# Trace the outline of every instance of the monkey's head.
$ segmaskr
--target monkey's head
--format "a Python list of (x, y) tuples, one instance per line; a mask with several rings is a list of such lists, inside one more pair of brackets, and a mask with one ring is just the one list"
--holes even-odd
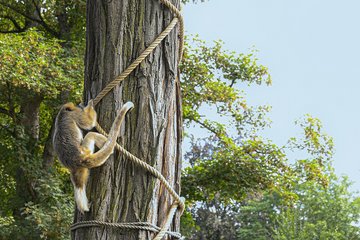
[(61, 110), (62, 112), (75, 121), (79, 128), (87, 130), (89, 130), (95, 127), (97, 119), (97, 114), (94, 108), (93, 101), (94, 100), (90, 100), (87, 106), (83, 106), (81, 103), (78, 107), (72, 103), (68, 103), (64, 104)]

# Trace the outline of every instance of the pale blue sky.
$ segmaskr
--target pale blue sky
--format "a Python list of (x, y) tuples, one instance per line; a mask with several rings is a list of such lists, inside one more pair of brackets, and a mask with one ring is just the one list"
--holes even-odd
[(252, 46), (259, 50), (258, 57), (260, 63), (268, 67), (272, 75), (273, 83), (272, 87), (253, 87), (247, 90), (249, 102), (255, 104), (270, 104), (273, 108), (269, 116), (273, 121), (272, 128), (265, 133), (278, 144), (284, 144), (289, 137), (295, 135), (298, 129), (294, 125), (294, 121), (307, 113), (319, 118), (323, 123), (325, 131), (334, 138), (336, 152), (334, 158), (334, 166), (338, 174), (347, 174), (354, 183), (353, 190), (360, 190), (360, 123), (359, 119), (360, 85), (360, 0), (354, 0), (244, 0), (210, 0), (203, 3), (185, 5), (183, 9), (187, 34), (199, 34), (200, 38), (207, 41), (222, 39), (225, 43), (226, 48), (238, 52), (248, 52)]

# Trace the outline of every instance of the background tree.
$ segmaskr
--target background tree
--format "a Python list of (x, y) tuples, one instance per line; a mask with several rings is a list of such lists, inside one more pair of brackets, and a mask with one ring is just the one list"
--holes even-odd
[(3, 153), (0, 163), (1, 174), (0, 207), (1, 216), (0, 239), (37, 239), (41, 238), (62, 239), (68, 235), (68, 228), (71, 221), (71, 212), (73, 208), (72, 196), (67, 173), (54, 160), (54, 155), (51, 148), (51, 139), (50, 128), (58, 106), (66, 101), (80, 102), (81, 81), (83, 74), (83, 59), (84, 35), (85, 5), (78, 1), (4, 1), (0, 1), (0, 55), (2, 60), (0, 64), (1, 73), (0, 80), (0, 131), (1, 137), (0, 148)]
[(276, 221), (274, 239), (352, 239), (360, 239), (360, 228), (355, 225), (359, 222), (360, 214), (360, 206), (359, 197), (356, 197), (349, 189), (350, 183), (346, 177), (340, 179), (332, 172), (329, 178), (329, 186), (325, 188), (317, 183), (312, 181), (305, 182), (300, 184), (296, 187), (296, 191), (299, 198), (291, 207), (284, 207), (279, 214), (275, 216)]
[[(59, 103), (59, 94), (65, 86), (73, 98), (78, 98), (76, 92), (79, 87), (77, 82), (72, 81), (82, 75), (78, 69), (82, 66), (81, 61), (76, 54), (71, 58), (57, 40), (46, 39), (42, 34), (30, 30), (27, 34), (9, 35), (0, 35), (0, 55), (3, 60), (0, 64), (1, 71), (0, 76), (0, 91), (4, 94), (0, 94), (0, 132), (1, 136), (0, 149), (3, 153), (0, 164), (2, 185), (0, 203), (1, 213), (5, 216), (9, 216), (7, 223), (13, 223), (15, 235), (9, 234), (14, 239), (37, 237), (44, 227), (34, 230), (31, 222), (41, 216), (35, 213), (40, 207), (44, 210), (43, 214), (48, 216), (47, 224), (49, 235), (53, 231), (57, 232), (66, 230), (68, 221), (63, 219), (69, 217), (64, 211), (67, 207), (57, 209), (56, 205), (65, 203), (69, 201), (62, 189), (63, 183), (61, 179), (64, 174), (59, 171), (57, 166), (51, 170), (46, 168), (42, 156), (45, 142), (51, 125), (53, 110)], [(22, 227), (22, 231), (16, 231), (16, 225)], [(59, 218), (50, 218), (51, 215)], [(54, 77), (58, 81), (53, 81)]]
[[(359, 205), (359, 196), (349, 190), (350, 184), (346, 178), (339, 179), (334, 173), (332, 166), (332, 159), (333, 149), (332, 138), (325, 134), (320, 121), (307, 115), (297, 122), (303, 131), (303, 138), (291, 138), (286, 148), (298, 151), (297, 155), (306, 156), (306, 158), (299, 160), (290, 165), (292, 174), (277, 184), (286, 185), (280, 188), (276, 187), (250, 194), (242, 201), (237, 201), (237, 195), (233, 194), (229, 196), (231, 200), (227, 203), (215, 198), (211, 201), (203, 199), (197, 201), (190, 211), (193, 221), (185, 214), (187, 218), (185, 222), (189, 239), (262, 239), (356, 239), (360, 238), (358, 225), (360, 212)], [(237, 180), (223, 177), (223, 181), (228, 181), (230, 185)], [(202, 172), (202, 168), (196, 171)], [(287, 190), (285, 194), (281, 190)]]

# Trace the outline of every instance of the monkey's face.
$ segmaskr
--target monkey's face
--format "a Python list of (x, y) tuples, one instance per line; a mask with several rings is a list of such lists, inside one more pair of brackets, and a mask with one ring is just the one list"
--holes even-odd
[(76, 123), (81, 129), (90, 130), (96, 126), (97, 116), (97, 114), (94, 108), (92, 99), (90, 100), (87, 106), (83, 107), (82, 105), (76, 106), (72, 103), (68, 103), (63, 106), (63, 110), (65, 114), (76, 122)]
[(87, 130), (89, 130), (95, 127), (96, 126), (97, 118), (97, 114), (94, 108), (93, 101), (94, 100), (90, 100), (87, 106), (83, 108), (84, 116), (85, 123), (83, 128)]

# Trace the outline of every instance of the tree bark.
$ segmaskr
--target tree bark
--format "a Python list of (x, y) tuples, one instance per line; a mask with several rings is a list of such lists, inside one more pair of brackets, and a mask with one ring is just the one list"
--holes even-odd
[[(114, 88), (96, 107), (100, 124), (105, 130), (109, 131), (117, 110), (127, 101), (132, 101), (135, 106), (134, 110), (128, 114), (120, 134), (119, 141), (127, 150), (159, 170), (172, 185), (176, 191), (180, 192), (181, 147), (182, 123), (180, 94), (176, 85), (178, 50), (178, 32), (176, 27), (145, 61), (126, 79), (119, 86)], [(124, 0), (120, 1), (95, 0), (87, 2), (87, 45), (85, 61), (85, 99), (93, 98), (112, 80), (124, 70), (158, 35), (169, 24), (173, 17), (172, 13), (157, 0)], [(90, 220), (99, 220), (107, 222), (147, 222), (162, 226), (173, 199), (165, 188), (149, 173), (144, 169), (134, 164), (116, 151), (103, 166), (91, 170), (90, 178), (87, 187), (87, 193), (91, 206), (90, 212), (82, 214), (76, 211), (75, 222)], [(91, 227), (75, 230), (72, 235), (72, 239), (151, 239), (155, 235), (149, 231), (128, 230), (100, 227)], [(171, 228), (172, 231), (179, 231), (179, 216), (176, 216)], [(174, 5), (179, 6), (179, 0), (173, 0)]]
[(42, 97), (37, 95), (29, 94), (23, 98), (20, 105), (19, 123), (23, 128), (25, 132), (16, 130), (15, 137), (21, 144), (16, 145), (18, 155), (16, 160), (17, 164), (16, 175), (16, 195), (14, 207), (14, 217), (22, 219), (21, 209), (25, 203), (36, 200), (36, 195), (33, 180), (29, 174), (27, 169), (22, 164), (29, 164), (37, 158), (30, 157), (36, 155), (37, 145), (39, 139), (40, 121), (40, 108)]
[(24, 97), (23, 101), (21, 102), (20, 111), (21, 118), (20, 119), (20, 124), (25, 127), (24, 128), (27, 135), (29, 135), (34, 146), (36, 141), (37, 142), (39, 138), (40, 122), (40, 105), (42, 100), (42, 96), (33, 95), (33, 96), (29, 94), (28, 96)]

